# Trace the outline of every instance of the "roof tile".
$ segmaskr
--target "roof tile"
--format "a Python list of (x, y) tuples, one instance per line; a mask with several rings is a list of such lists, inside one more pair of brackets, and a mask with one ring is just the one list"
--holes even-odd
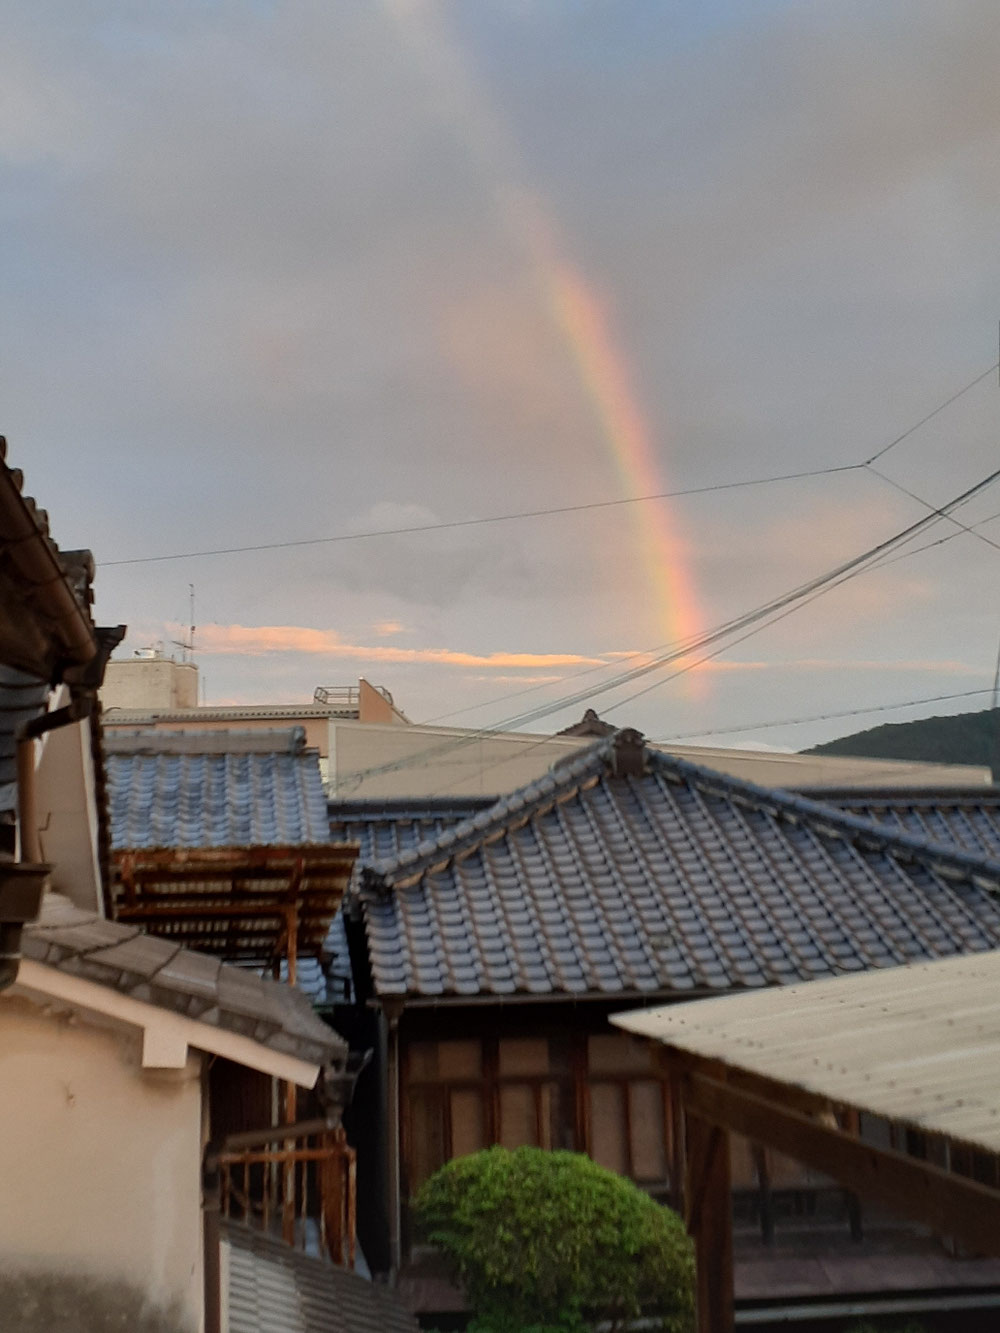
[(473, 968), (483, 993), (577, 993), (580, 982), (596, 993), (765, 985), (961, 950), (1000, 946), (1000, 860), (985, 859), (979, 849), (950, 849), (811, 800), (732, 779), (669, 756), (647, 750), (642, 777), (614, 777), (614, 739), (598, 745), (560, 770), (513, 794), (395, 860), (370, 869), (362, 895), (376, 988), (398, 994), (401, 969), (410, 995), (465, 995)]

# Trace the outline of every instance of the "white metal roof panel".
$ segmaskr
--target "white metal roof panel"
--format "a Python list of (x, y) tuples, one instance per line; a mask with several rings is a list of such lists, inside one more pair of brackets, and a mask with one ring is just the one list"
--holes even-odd
[(612, 1019), (620, 1027), (672, 1047), (848, 1105), (1000, 1153), (1000, 950), (838, 978), (633, 1012)]

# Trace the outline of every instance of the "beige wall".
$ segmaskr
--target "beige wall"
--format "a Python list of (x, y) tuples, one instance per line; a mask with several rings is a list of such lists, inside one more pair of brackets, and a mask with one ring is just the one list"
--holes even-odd
[(404, 725), (408, 722), (404, 715), (377, 689), (362, 677), (359, 681), (358, 690), (358, 717), (361, 722), (370, 723), (386, 723)]
[[(484, 736), (457, 728), (386, 726), (331, 719), (328, 767), (329, 794), (343, 798), (375, 798), (505, 794), (542, 776), (559, 760), (568, 760), (593, 743), (593, 739), (513, 733)], [(990, 784), (989, 770), (983, 768), (730, 749), (660, 745), (656, 748), (731, 776), (773, 787), (904, 786), (977, 786)]]
[[(380, 798), (505, 794), (544, 775), (557, 760), (570, 758), (592, 743), (594, 739), (525, 733), (496, 733), (484, 736), (468, 729), (424, 726), (402, 722), (394, 709), (393, 721), (351, 720), (331, 716), (331, 708), (311, 704), (199, 709), (157, 717), (136, 710), (104, 713), (107, 729), (150, 727), (160, 730), (271, 729), (302, 724), (308, 747), (318, 749), (323, 776), (331, 795), (346, 798)], [(656, 748), (735, 777), (774, 787), (973, 787), (991, 784), (988, 768), (661, 744)], [(390, 707), (366, 681), (361, 686), (383, 704), (388, 711)]]
[(338, 720), (330, 722), (329, 771), (330, 795), (348, 798), (411, 797), (442, 795), (489, 795), (511, 791), (545, 774), (556, 760), (571, 758), (587, 743), (573, 738), (528, 735), (523, 733), (497, 734), (484, 737), (462, 729), (364, 724)]
[(142, 1071), (139, 1040), (12, 995), (0, 995), (0, 1172), (4, 1202), (0, 1212), (0, 1300), (6, 1283), (28, 1282), (55, 1307), (69, 1299), (90, 1301), (78, 1324), (81, 1333), (93, 1328), (127, 1327), (117, 1322), (98, 1323), (103, 1307), (116, 1304), (129, 1329), (169, 1329), (189, 1333), (200, 1328), (203, 1296), (200, 1196), (202, 1126), (200, 1058), (192, 1057), (183, 1071)]
[(193, 663), (179, 663), (168, 658), (157, 657), (113, 660), (108, 663), (100, 696), (104, 708), (166, 709), (195, 708), (198, 702), (198, 667)]
[(37, 831), (43, 859), (52, 865), (51, 888), (68, 896), (80, 909), (103, 912), (103, 893), (100, 874), (97, 808), (89, 718), (80, 722), (55, 729), (45, 734), (35, 743)]

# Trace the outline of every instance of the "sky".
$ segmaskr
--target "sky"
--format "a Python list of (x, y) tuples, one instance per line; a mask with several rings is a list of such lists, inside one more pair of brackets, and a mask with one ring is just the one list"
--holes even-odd
[[(367, 679), (388, 688), (410, 719), (490, 728), (573, 696), (532, 728), (562, 728), (589, 706), (654, 738), (796, 749), (880, 722), (988, 706), (1000, 631), (1000, 483), (959, 511), (976, 537), (942, 521), (915, 543), (927, 549), (852, 579), (696, 667), (614, 686), (617, 673), (687, 643), (887, 539), (998, 468), (1000, 270), (1000, 29), (993, 0), (145, 0), (0, 0), (0, 304), (0, 429), (61, 546), (94, 550), (98, 621), (130, 626), (123, 652), (182, 639), (195, 586), (195, 655), (207, 704), (308, 701), (315, 687)], [(979, 377), (985, 377), (876, 461), (882, 476), (858, 466)]]

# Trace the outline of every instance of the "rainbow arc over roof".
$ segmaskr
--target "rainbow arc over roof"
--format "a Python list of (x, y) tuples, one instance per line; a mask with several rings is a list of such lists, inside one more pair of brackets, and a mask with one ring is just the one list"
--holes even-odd
[[(555, 223), (535, 192), (525, 187), (515, 147), (470, 71), (468, 60), (442, 24), (440, 8), (423, 0), (383, 0), (383, 5), (440, 96), (443, 112), (479, 167), (505, 231), (527, 260), (598, 424), (602, 440), (625, 495), (654, 495), (666, 490), (655, 441), (621, 345), (596, 290), (568, 256), (568, 250)], [(664, 635), (665, 642), (680, 646), (696, 637), (704, 624), (677, 519), (667, 499), (632, 505), (639, 560), (654, 608), (648, 632)]]

